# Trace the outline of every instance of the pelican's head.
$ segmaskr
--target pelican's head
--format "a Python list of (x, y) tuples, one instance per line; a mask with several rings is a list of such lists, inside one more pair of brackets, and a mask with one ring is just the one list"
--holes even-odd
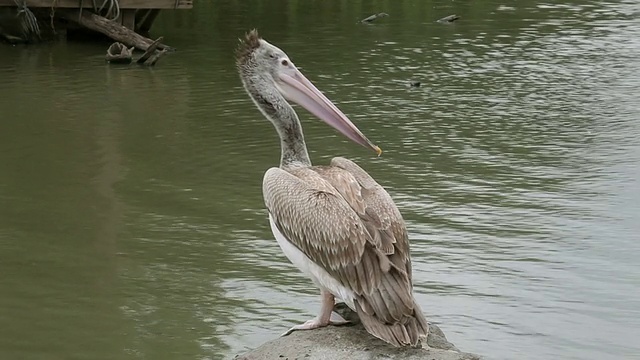
[(381, 149), (367, 139), (353, 123), (299, 71), (287, 55), (282, 50), (262, 39), (256, 30), (252, 30), (246, 36), (238, 48), (236, 62), (244, 86), (259, 106), (264, 102), (268, 102), (271, 96), (280, 96), (303, 107), (317, 117), (337, 130), (348, 138), (357, 143), (373, 150), (380, 156)]

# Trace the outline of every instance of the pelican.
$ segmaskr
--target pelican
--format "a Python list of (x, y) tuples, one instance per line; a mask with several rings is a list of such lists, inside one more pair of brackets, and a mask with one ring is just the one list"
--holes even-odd
[(328, 166), (312, 166), (298, 116), (287, 100), (298, 104), (356, 143), (381, 154), (380, 148), (367, 139), (353, 123), (299, 71), (289, 57), (280, 49), (261, 38), (256, 30), (252, 30), (241, 40), (236, 55), (236, 64), (244, 89), (264, 116), (274, 125), (280, 138), (281, 150), (280, 166), (267, 169), (263, 179), (263, 195), (272, 232), (286, 257), (315, 283), (321, 294), (320, 312), (314, 319), (293, 327), (283, 335), (299, 330), (310, 330), (346, 321), (332, 311), (337, 297), (357, 313), (365, 329), (374, 336), (394, 346), (415, 346), (428, 335), (428, 323), (413, 295), (412, 274), (408, 236), (404, 220), (389, 194), (372, 177), (353, 161), (340, 157), (333, 158)]

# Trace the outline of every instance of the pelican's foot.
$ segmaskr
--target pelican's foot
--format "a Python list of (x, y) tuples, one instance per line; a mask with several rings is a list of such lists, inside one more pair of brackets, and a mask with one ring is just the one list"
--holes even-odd
[(310, 330), (328, 326), (329, 325), (339, 326), (351, 323), (338, 314), (334, 312), (332, 312), (328, 321), (322, 321), (317, 317), (311, 320), (306, 321), (304, 324), (297, 325), (291, 328), (280, 336), (286, 336), (297, 330)]
[(280, 336), (286, 336), (297, 330), (310, 330), (322, 327), (329, 325), (330, 321), (322, 321), (318, 318), (314, 318), (314, 319), (309, 320), (302, 324), (294, 326)]

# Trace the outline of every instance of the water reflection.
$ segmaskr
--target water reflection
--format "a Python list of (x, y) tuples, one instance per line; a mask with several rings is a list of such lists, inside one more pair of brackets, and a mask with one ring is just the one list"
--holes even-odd
[[(280, 160), (276, 134), (243, 93), (234, 70), (232, 53), (238, 36), (254, 26), (288, 52), (304, 72), (386, 152), (380, 159), (336, 136), (332, 130), (301, 112), (312, 159), (320, 164), (339, 154), (355, 159), (388, 188), (404, 213), (412, 237), (417, 297), (427, 313), (460, 348), (497, 359), (630, 357), (640, 352), (631, 336), (639, 331), (637, 250), (640, 145), (637, 97), (640, 81), (638, 8), (630, 2), (573, 1), (569, 4), (538, 3), (506, 5), (493, 2), (454, 4), (409, 1), (379, 4), (328, 1), (315, 3), (257, 1), (196, 4), (196, 11), (166, 14), (155, 30), (180, 49), (153, 69), (104, 66), (102, 44), (64, 43), (25, 48), (1, 46), (0, 72), (9, 91), (0, 98), (0, 238), (1, 267), (8, 276), (0, 284), (2, 317), (9, 325), (0, 330), (0, 358), (80, 357), (85, 358), (223, 358), (264, 342), (318, 311), (317, 290), (284, 259), (271, 237), (260, 192), (263, 172)], [(356, 21), (379, 10), (392, 15), (369, 27)], [(434, 23), (439, 14), (459, 13), (463, 20), (450, 26)], [(423, 84), (419, 89), (407, 86), (415, 78)]]

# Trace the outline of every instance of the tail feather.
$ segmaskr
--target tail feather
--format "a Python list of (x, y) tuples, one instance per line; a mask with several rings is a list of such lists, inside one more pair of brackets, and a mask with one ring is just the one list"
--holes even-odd
[(418, 305), (414, 302), (414, 311), (412, 315), (403, 317), (400, 321), (392, 323), (385, 322), (377, 317), (375, 313), (371, 314), (364, 311), (357, 299), (354, 303), (356, 310), (363, 325), (368, 332), (374, 336), (396, 347), (407, 346), (416, 346), (420, 340), (427, 337), (429, 329), (427, 321)]

